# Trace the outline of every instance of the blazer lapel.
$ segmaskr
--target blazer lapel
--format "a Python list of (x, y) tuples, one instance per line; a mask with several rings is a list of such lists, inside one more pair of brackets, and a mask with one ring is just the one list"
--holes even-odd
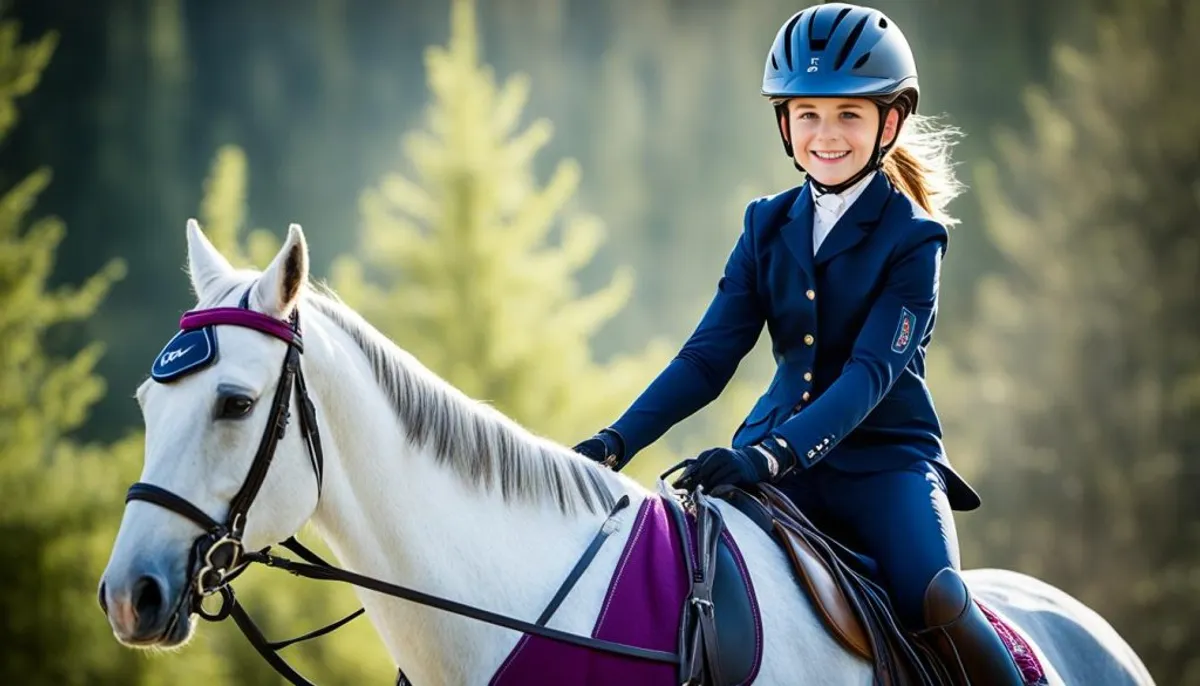
[[(892, 187), (885, 174), (879, 171), (857, 199), (846, 211), (834, 226), (822, 243), (813, 263), (818, 266), (827, 262), (837, 255), (852, 248), (859, 243), (880, 220), (887, 201), (891, 194)], [(809, 236), (811, 252), (811, 208), (809, 209)]]
[(805, 182), (788, 213), (789, 220), (781, 229), (782, 238), (787, 246), (808, 276), (810, 280), (815, 279), (815, 271), (813, 263), (813, 201), (809, 184)]

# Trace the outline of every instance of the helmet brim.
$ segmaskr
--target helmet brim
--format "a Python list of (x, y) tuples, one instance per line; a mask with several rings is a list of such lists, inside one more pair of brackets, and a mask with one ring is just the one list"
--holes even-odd
[(821, 97), (827, 98), (850, 97), (883, 97), (892, 96), (907, 90), (917, 90), (917, 80), (915, 76), (897, 81), (893, 79), (863, 77), (840, 74), (834, 78), (822, 79), (803, 74), (789, 79), (766, 80), (760, 92), (763, 96), (772, 98)]

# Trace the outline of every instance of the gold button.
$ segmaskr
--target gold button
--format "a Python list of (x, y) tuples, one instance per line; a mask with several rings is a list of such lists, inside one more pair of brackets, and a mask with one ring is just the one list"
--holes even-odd
[(806, 296), (811, 302), (811, 300), (815, 300), (815, 291), (811, 289), (810, 289), (806, 291)]
[(807, 401), (811, 398), (810, 393), (806, 391), (802, 395), (802, 401), (808, 402)]
[(811, 346), (814, 344), (815, 340), (814, 336), (810, 334), (806, 334), (804, 337), (804, 343), (809, 346)]
[(803, 376), (803, 379), (807, 382), (811, 382), (812, 378), (812, 373), (810, 372), (805, 372)]

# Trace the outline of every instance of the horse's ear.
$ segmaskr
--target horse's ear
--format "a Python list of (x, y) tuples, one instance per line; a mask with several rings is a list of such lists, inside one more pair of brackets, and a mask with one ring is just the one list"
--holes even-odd
[(234, 271), (230, 263), (212, 244), (201, 229), (197, 220), (192, 218), (187, 220), (188, 270), (194, 293), (199, 300), (210, 286), (221, 277)]
[(309, 279), (309, 263), (307, 246), (301, 227), (297, 224), (291, 224), (283, 246), (254, 286), (254, 298), (252, 302), (263, 309), (264, 313), (281, 319), (288, 318), (300, 295), (302, 286)]

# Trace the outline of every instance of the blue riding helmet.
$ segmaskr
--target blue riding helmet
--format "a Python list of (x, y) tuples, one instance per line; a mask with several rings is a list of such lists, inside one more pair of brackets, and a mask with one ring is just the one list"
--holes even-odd
[[(789, 18), (778, 31), (766, 60), (761, 91), (762, 95), (771, 98), (814, 97), (865, 97), (877, 102), (881, 113), (880, 129), (872, 159), (862, 171), (837, 187), (847, 187), (879, 167), (887, 150), (879, 147), (884, 116), (890, 107), (898, 107), (902, 120), (916, 110), (919, 93), (917, 68), (910, 46), (899, 28), (879, 10), (845, 3), (828, 3), (804, 9)], [(784, 104), (776, 104), (775, 111), (777, 125), (786, 111)], [(784, 136), (783, 142), (787, 156), (793, 157), (792, 147)], [(819, 190), (837, 190), (815, 183)]]

